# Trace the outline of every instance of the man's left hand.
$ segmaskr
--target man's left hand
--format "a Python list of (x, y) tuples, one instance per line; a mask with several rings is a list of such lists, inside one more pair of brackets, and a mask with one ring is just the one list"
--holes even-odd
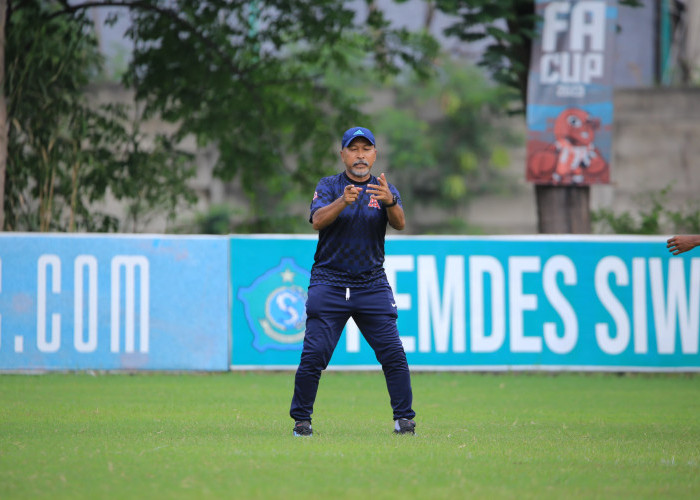
[(380, 184), (379, 185), (371, 184), (367, 184), (367, 192), (371, 194), (371, 198), (380, 201), (384, 204), (391, 204), (393, 200), (393, 194), (389, 188), (388, 183), (385, 178), (385, 174), (383, 173), (377, 178)]

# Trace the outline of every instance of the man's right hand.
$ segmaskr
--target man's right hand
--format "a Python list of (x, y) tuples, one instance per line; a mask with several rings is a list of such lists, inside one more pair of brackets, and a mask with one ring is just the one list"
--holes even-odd
[(347, 185), (344, 190), (343, 196), (343, 200), (346, 205), (350, 205), (354, 203), (358, 198), (362, 190), (362, 188), (355, 187), (354, 185)]
[(314, 212), (312, 219), (313, 228), (316, 230), (320, 230), (328, 226), (333, 223), (342, 211), (348, 206), (354, 203), (358, 198), (363, 188), (359, 188), (352, 185), (347, 185), (344, 190), (343, 195), (339, 197), (330, 204), (320, 208)]

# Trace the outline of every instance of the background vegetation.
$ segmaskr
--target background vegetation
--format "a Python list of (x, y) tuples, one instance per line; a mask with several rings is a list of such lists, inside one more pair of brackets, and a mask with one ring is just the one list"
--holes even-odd
[(70, 16), (53, 15), (59, 11), (51, 2), (27, 1), (11, 12), (5, 50), (7, 69), (5, 87), (8, 105), (8, 150), (4, 205), (4, 229), (31, 231), (113, 231), (119, 229), (120, 221), (112, 216), (95, 211), (94, 203), (104, 198), (109, 190), (117, 199), (127, 200), (130, 217), (136, 219), (151, 211), (164, 211), (173, 215), (179, 204), (194, 200), (186, 182), (195, 172), (189, 156), (177, 150), (170, 139), (159, 134), (147, 145), (139, 128), (140, 117), (130, 116), (126, 107), (112, 104), (91, 105), (85, 93), (87, 85), (100, 75), (102, 64), (91, 22), (83, 12)]
[[(262, 231), (281, 229), (274, 220), (301, 191), (308, 192), (328, 167), (338, 132), (360, 119), (359, 103), (365, 96), (350, 92), (340, 78), (330, 81), (326, 75), (343, 75), (359, 65), (379, 79), (406, 69), (426, 78), (438, 44), (426, 34), (389, 29), (381, 11), (374, 9), (360, 23), (341, 0), (231, 3), (223, 0), (102, 2), (120, 8), (115, 16), (128, 15), (131, 23), (127, 35), (134, 44), (132, 59), (122, 77), (123, 84), (134, 91), (139, 105), (129, 113), (115, 106), (91, 108), (85, 95), (86, 85), (99, 77), (103, 68), (88, 10), (94, 2), (30, 1), (8, 3), (6, 55), (9, 137), (4, 206), (5, 230), (124, 230), (124, 223), (89, 211), (89, 207), (108, 193), (129, 204), (132, 230), (139, 228), (136, 220), (149, 210), (161, 210), (174, 217), (180, 204), (194, 201), (186, 181), (193, 176), (195, 164), (179, 148), (185, 138), (192, 138), (200, 145), (214, 144), (219, 155), (214, 174), (224, 181), (236, 179), (243, 187), (249, 205), (243, 230)], [(139, 123), (154, 116), (174, 125), (174, 132), (146, 140), (139, 134)]]
[(662, 234), (700, 234), (700, 202), (689, 203), (679, 208), (673, 208), (669, 198), (672, 184), (657, 192), (645, 193), (640, 193), (637, 198), (638, 209), (634, 212), (625, 211), (617, 213), (607, 209), (603, 209), (592, 212), (592, 218), (598, 233), (635, 234), (651, 235)]
[[(354, 124), (365, 123), (387, 138), (389, 162), (407, 196), (419, 199), (415, 210), (437, 209), (446, 212), (442, 222), (418, 230), (422, 232), (476, 232), (463, 217), (463, 208), (480, 193), (507, 192), (512, 187), (501, 174), (513, 136), (500, 117), (524, 111), (531, 40), (535, 23), (534, 0), (428, 0), (422, 29), (412, 31), (392, 27), (376, 1), (366, 0), (366, 13), (357, 13), (341, 0), (255, 0), (232, 3), (225, 0), (104, 0), (100, 6), (115, 8), (107, 23), (129, 17), (128, 39), (134, 44), (130, 60), (118, 57), (119, 68), (106, 68), (97, 44), (90, 1), (44, 0), (0, 0), (0, 11), (6, 13), (4, 101), (0, 98), (0, 127), (7, 135), (7, 142), (0, 141), (0, 229), (34, 231), (139, 231), (154, 214), (176, 219), (182, 208), (197, 201), (190, 182), (195, 173), (194, 157), (182, 145), (188, 139), (201, 147), (213, 146), (218, 154), (213, 174), (223, 182), (239, 184), (246, 199), (246, 210), (219, 205), (179, 230), (211, 232), (290, 232), (309, 231), (292, 208), (307, 197), (320, 177), (337, 171), (337, 134)], [(483, 41), (478, 68), (440, 53), (438, 43), (429, 33), (435, 12), (449, 14), (454, 21), (444, 33), (466, 42)], [(135, 95), (134, 106), (93, 103), (87, 90), (110, 73)], [(393, 92), (397, 105), (389, 110), (374, 109), (368, 104), (378, 90)], [(94, 209), (109, 196), (125, 204), (125, 219)], [(167, 131), (145, 134), (144, 122), (156, 116), (171, 125)], [(622, 5), (639, 5), (638, 0), (621, 0)], [(441, 115), (424, 113), (431, 106)]]

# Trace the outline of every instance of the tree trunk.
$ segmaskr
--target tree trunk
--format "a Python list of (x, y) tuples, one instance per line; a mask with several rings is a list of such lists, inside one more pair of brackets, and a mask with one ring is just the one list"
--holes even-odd
[(4, 82), (5, 78), (5, 30), (7, 6), (7, 0), (0, 0), (0, 231), (4, 231), (4, 222), (5, 218), (4, 209), (5, 187), (6, 169), (8, 153), (8, 130), (7, 105), (5, 95), (5, 86)]
[(544, 234), (558, 233), (562, 234), (589, 234), (591, 230), (590, 207), (590, 186), (561, 186), (535, 185), (538, 219), (538, 232)]
[(424, 20), (424, 24), (423, 28), (428, 32), (432, 31), (431, 30), (434, 18), (436, 7), (435, 2), (429, 1), (426, 6), (426, 11)]

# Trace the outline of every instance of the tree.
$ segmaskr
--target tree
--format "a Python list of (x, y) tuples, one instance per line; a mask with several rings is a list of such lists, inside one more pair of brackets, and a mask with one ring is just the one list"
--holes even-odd
[[(7, 105), (5, 97), (5, 91), (0, 92), (0, 232), (4, 227), (4, 199), (8, 144), (8, 132)], [(5, 33), (7, 5), (7, 0), (0, 0), (0, 88), (4, 88), (5, 76)]]
[[(173, 146), (188, 136), (194, 136), (200, 144), (215, 144), (220, 154), (215, 173), (225, 180), (239, 178), (249, 198), (252, 212), (250, 230), (265, 229), (267, 214), (283, 209), (288, 200), (307, 190), (325, 172), (339, 131), (361, 119), (360, 102), (352, 89), (327, 84), (324, 76), (331, 72), (342, 73), (348, 69), (351, 58), (361, 59), (366, 67), (389, 75), (408, 65), (425, 75), (435, 44), (429, 36), (390, 29), (380, 10), (370, 8), (368, 17), (357, 23), (354, 13), (340, 0), (303, 1), (255, 0), (234, 3), (224, 0), (193, 2), (187, 0), (31, 1), (9, 3), (7, 22), (9, 36), (17, 43), (7, 50), (19, 64), (9, 64), (5, 91), (17, 106), (11, 109), (6, 122), (21, 125), (10, 132), (12, 161), (8, 165), (5, 207), (5, 228), (18, 228), (20, 208), (38, 204), (22, 212), (25, 219), (35, 212), (39, 214), (29, 227), (47, 229), (68, 226), (54, 222), (61, 213), (83, 214), (83, 229), (113, 228), (114, 220), (96, 225), (81, 208), (102, 197), (108, 188), (117, 196), (137, 202), (154, 199), (172, 211), (186, 193), (180, 189), (190, 170)], [(160, 138), (161, 156), (137, 149), (137, 132), (126, 127), (124, 111), (112, 108), (90, 114), (88, 108), (81, 107), (82, 119), (65, 117), (79, 102), (76, 93), (67, 100), (40, 62), (56, 62), (67, 47), (49, 39), (50, 30), (59, 30), (75, 51), (72, 72), (65, 72), (62, 64), (51, 67), (67, 89), (82, 91), (98, 63), (92, 59), (91, 25), (85, 14), (89, 7), (120, 7), (119, 15), (129, 15), (132, 23), (128, 35), (134, 42), (133, 58), (124, 80), (144, 105), (142, 119), (157, 115), (176, 125), (177, 132), (170, 138)], [(17, 118), (18, 113), (35, 116), (50, 96), (54, 120), (46, 122), (41, 136)], [(30, 110), (26, 99), (14, 99), (21, 92), (26, 95), (30, 72), (40, 91), (49, 90), (48, 94), (34, 94), (36, 107)], [(160, 173), (176, 171), (177, 176), (143, 178), (144, 161), (161, 165)], [(119, 139), (128, 145), (112, 164), (106, 164), (109, 148)], [(31, 47), (35, 56), (22, 65), (18, 59), (22, 43)], [(83, 128), (94, 132), (97, 143), (86, 144)], [(17, 28), (32, 15), (35, 29)], [(77, 180), (70, 175), (79, 164)], [(88, 192), (74, 195), (78, 186)], [(38, 128), (39, 120), (27, 121)], [(31, 162), (24, 161), (28, 151)]]
[(8, 97), (7, 121), (0, 124), (8, 124), (7, 170), (4, 179), (4, 228), (11, 230), (48, 231), (80, 230), (105, 231), (117, 229), (118, 221), (111, 215), (94, 211), (94, 204), (110, 193), (120, 200), (127, 200), (130, 212), (140, 217), (152, 210), (175, 211), (182, 200), (193, 199), (185, 183), (194, 171), (186, 164), (187, 156), (177, 151), (166, 137), (155, 137), (153, 146), (144, 151), (138, 121), (125, 107), (111, 104), (96, 106), (87, 103), (85, 88), (100, 70), (101, 61), (90, 20), (82, 13), (67, 17), (57, 15), (62, 7), (54, 3), (29, 0), (17, 4), (15, 10), (8, 9), (5, 91)]
[[(135, 42), (134, 61), (126, 78), (146, 103), (147, 112), (159, 113), (168, 120), (182, 120), (179, 134), (194, 134), (201, 142), (214, 142), (220, 154), (215, 173), (224, 180), (239, 179), (249, 199), (250, 217), (244, 229), (250, 231), (276, 231), (275, 214), (284, 214), (289, 203), (308, 196), (319, 177), (335, 170), (338, 133), (363, 119), (359, 108), (363, 98), (341, 79), (359, 62), (365, 73), (393, 74), (404, 65), (423, 72), (430, 62), (431, 40), (427, 37), (388, 29), (380, 10), (370, 8), (367, 19), (355, 21), (356, 13), (339, 0), (309, 1), (255, 1), (233, 8), (228, 2), (214, 1), (200, 2), (195, 9), (191, 1), (174, 1), (177, 16), (152, 9), (134, 11), (133, 28), (129, 34)], [(328, 79), (333, 74), (341, 75), (340, 81)]]
[(482, 72), (470, 64), (459, 63), (446, 57), (439, 59), (435, 78), (425, 82), (418, 81), (409, 75), (396, 79), (390, 87), (395, 93), (395, 107), (380, 110), (374, 115), (375, 131), (386, 138), (387, 147), (382, 149), (382, 156), (387, 159), (392, 181), (401, 186), (402, 196), (413, 201), (408, 204), (407, 211), (434, 209), (444, 215), (438, 220), (429, 221), (422, 227), (414, 223), (414, 231), (430, 233), (461, 233), (478, 232), (479, 228), (469, 226), (463, 214), (474, 197), (488, 193), (507, 193), (516, 186), (504, 174), (503, 170), (509, 163), (507, 147), (516, 144), (517, 138), (503, 120), (507, 108), (514, 98), (512, 90), (488, 81)]

